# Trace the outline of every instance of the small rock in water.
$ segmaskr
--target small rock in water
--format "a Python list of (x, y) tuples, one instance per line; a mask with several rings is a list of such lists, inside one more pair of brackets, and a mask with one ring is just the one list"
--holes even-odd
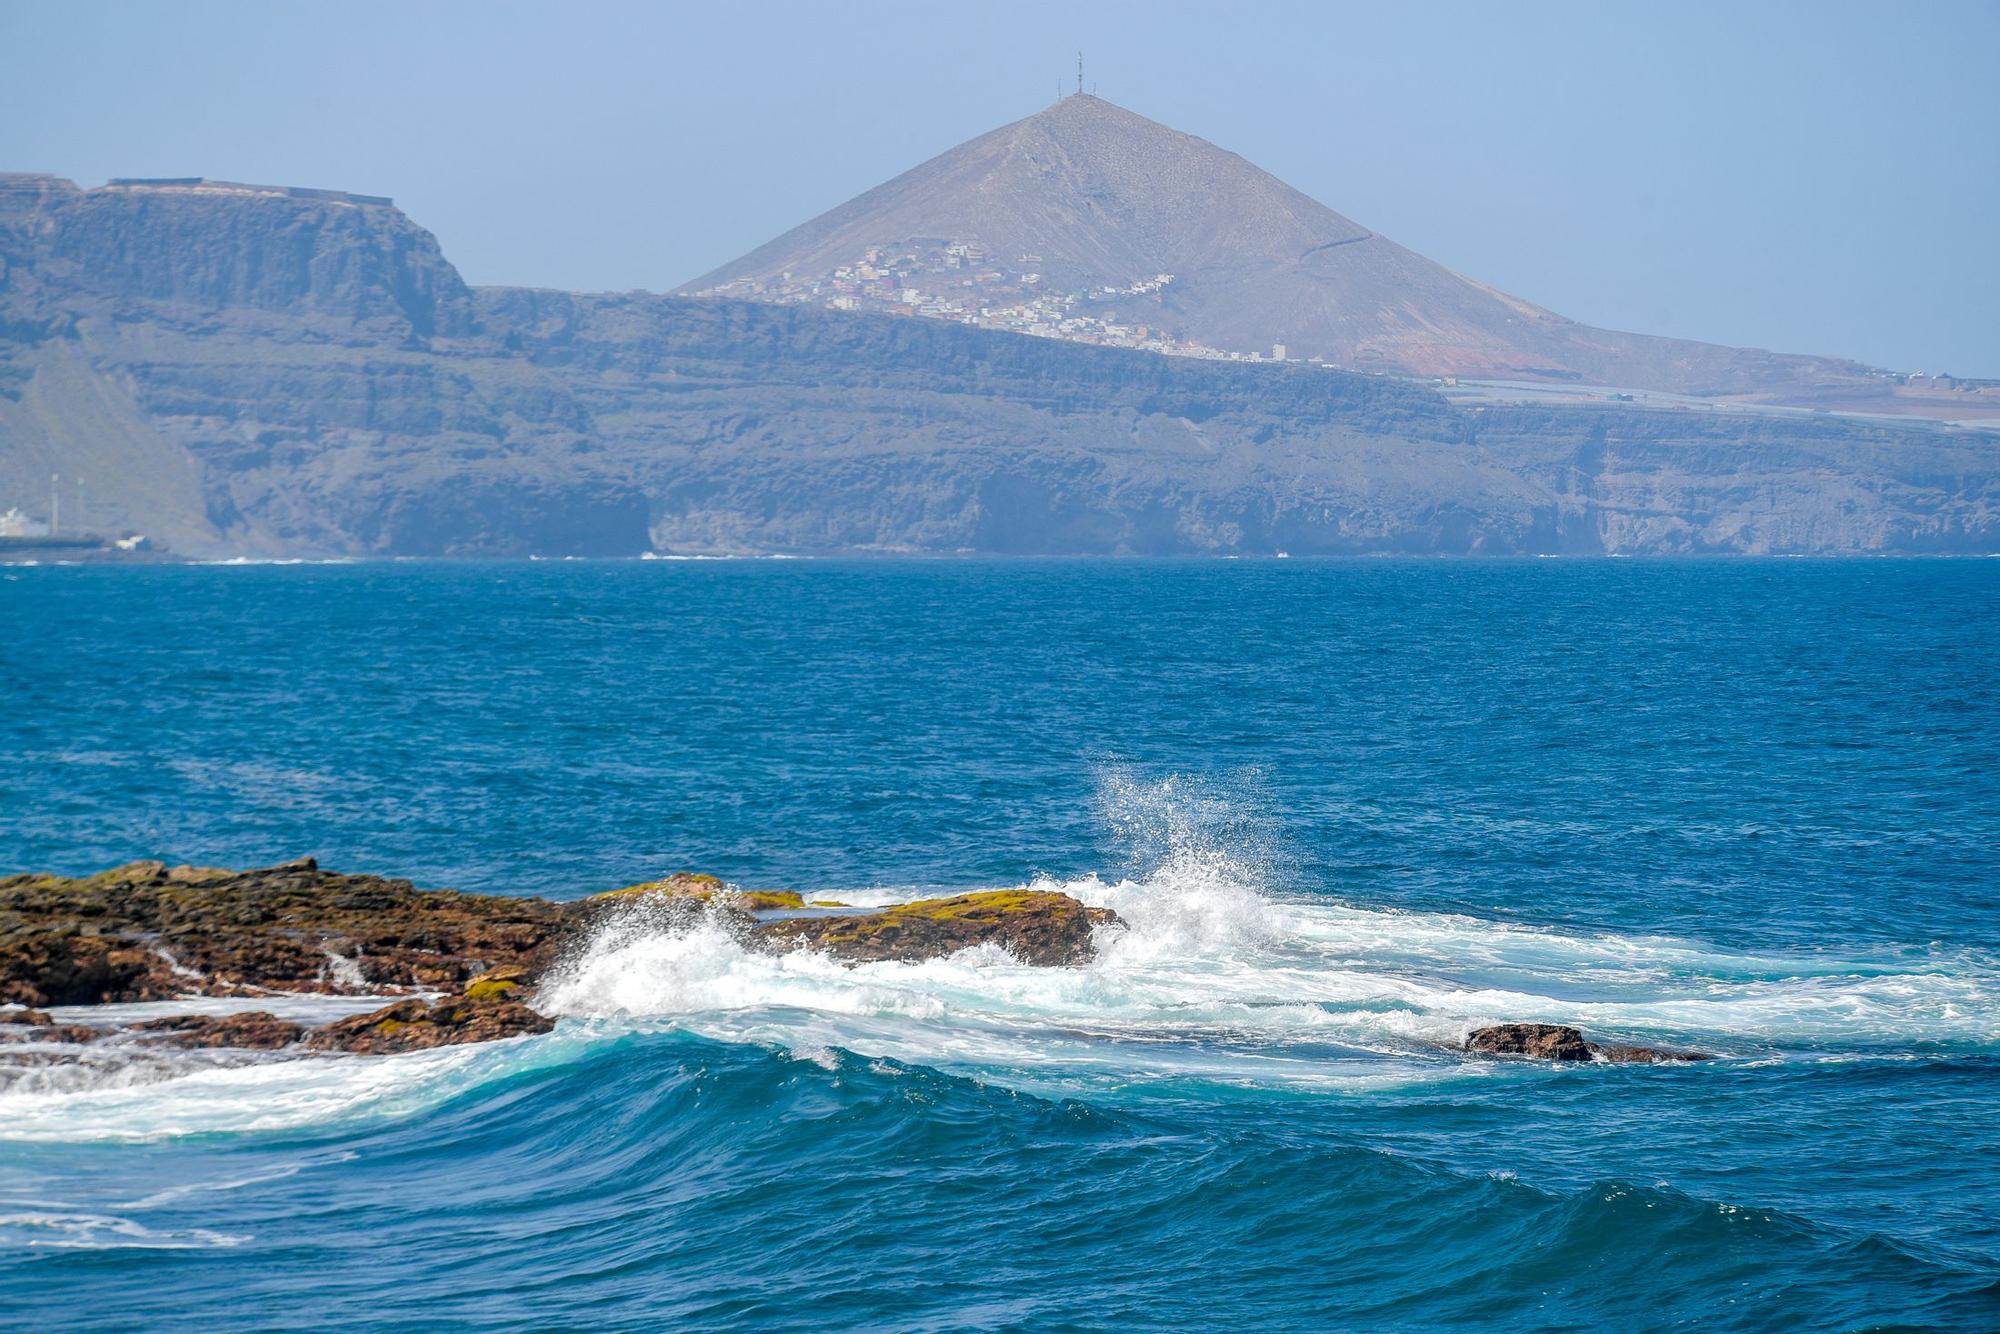
[(1660, 1049), (1636, 1045), (1590, 1043), (1592, 1055), (1598, 1060), (1616, 1063), (1678, 1063), (1704, 1061), (1714, 1059), (1710, 1054), (1683, 1050)]
[(1514, 1055), (1558, 1061), (1587, 1061), (1591, 1059), (1590, 1047), (1579, 1030), (1568, 1026), (1541, 1024), (1504, 1024), (1480, 1029), (1470, 1033), (1466, 1043), (1467, 1050), (1498, 1055)]
[(1579, 1030), (1571, 1026), (1521, 1023), (1497, 1025), (1476, 1030), (1469, 1035), (1465, 1044), (1467, 1051), (1559, 1061), (1600, 1061), (1614, 1063), (1661, 1063), (1712, 1060), (1708, 1054), (1621, 1044), (1600, 1044), (1587, 1041)]

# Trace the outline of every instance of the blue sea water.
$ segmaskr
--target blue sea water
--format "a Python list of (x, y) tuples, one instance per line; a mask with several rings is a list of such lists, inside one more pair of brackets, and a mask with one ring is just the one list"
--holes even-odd
[[(0, 1325), (68, 1330), (754, 1328), (1997, 1329), (2000, 1313), (2000, 562), (698, 562), (0, 569), (0, 870), (88, 871), (142, 856), (253, 866), (295, 857), (473, 890), (572, 897), (684, 868), (859, 902), (1040, 882), (1117, 909), (1130, 924), (1087, 969), (1036, 971), (987, 952), (916, 966), (746, 954), (720, 929), (607, 932), (542, 991), (561, 1023), (550, 1036), (407, 1056), (223, 1062), (211, 1055), (20, 1072), (0, 1087)], [(1718, 1053), (1707, 1066), (1565, 1068), (1470, 1059), (1447, 1049), (1474, 1025), (1531, 1019)]]

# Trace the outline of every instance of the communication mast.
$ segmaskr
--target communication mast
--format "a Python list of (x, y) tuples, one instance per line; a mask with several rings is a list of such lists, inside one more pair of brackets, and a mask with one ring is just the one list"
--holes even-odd
[(1077, 57), (1077, 92), (1080, 96), (1084, 90), (1083, 67), (1083, 53), (1079, 50)]

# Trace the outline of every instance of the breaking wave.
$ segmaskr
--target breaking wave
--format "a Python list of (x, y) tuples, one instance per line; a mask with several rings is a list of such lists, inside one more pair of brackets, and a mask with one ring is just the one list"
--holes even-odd
[[(745, 948), (722, 916), (668, 923), (638, 912), (604, 926), (545, 981), (537, 1004), (561, 1021), (548, 1037), (394, 1058), (220, 1059), (205, 1052), (106, 1059), (17, 1079), (0, 1094), (0, 1138), (90, 1140), (278, 1130), (354, 1116), (395, 1116), (431, 1105), (489, 1079), (564, 1062), (611, 1041), (671, 1030), (825, 1061), (841, 1050), (1048, 1094), (1143, 1098), (1152, 1090), (1231, 1089), (1356, 1092), (1433, 1080), (1559, 1077), (1594, 1073), (1468, 1060), (1455, 1050), (1471, 1028), (1510, 1020), (1575, 1024), (1593, 1036), (1695, 1047), (1734, 1061), (1799, 1062), (1990, 1054), (2000, 1047), (1999, 968), (1978, 954), (1912, 948), (1871, 957), (1737, 952), (1671, 938), (1565, 932), (1454, 915), (1363, 907), (1275, 888), (1277, 858), (1238, 795), (1172, 778), (1148, 783), (1114, 770), (1101, 783), (1102, 817), (1133, 852), (1130, 873), (1035, 878), (1030, 884), (1115, 910), (1127, 926), (1099, 928), (1099, 958), (1081, 969), (1025, 967), (991, 946), (932, 962), (844, 965), (806, 950), (776, 955)], [(880, 886), (832, 893), (853, 906), (901, 901), (937, 889)]]

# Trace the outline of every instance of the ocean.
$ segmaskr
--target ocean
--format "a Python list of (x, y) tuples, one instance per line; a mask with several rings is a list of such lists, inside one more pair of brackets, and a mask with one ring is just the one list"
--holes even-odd
[[(251, 867), (294, 858), (469, 890), (575, 897), (684, 869), (859, 903), (1033, 883), (1116, 909), (1129, 924), (1087, 968), (1028, 969), (991, 950), (915, 966), (748, 953), (722, 930), (606, 932), (542, 989), (553, 1034), (410, 1055), (228, 1061), (197, 1051), (145, 1063), (13, 1069), (0, 1084), (0, 1325), (27, 1330), (552, 1329), (2000, 1329), (2000, 561), (879, 561), (416, 563), (0, 569), (0, 871), (86, 872), (140, 857)], [(1472, 1026), (1538, 1020), (1717, 1055), (1699, 1066), (1566, 1066), (1473, 1058), (1452, 1049)]]

